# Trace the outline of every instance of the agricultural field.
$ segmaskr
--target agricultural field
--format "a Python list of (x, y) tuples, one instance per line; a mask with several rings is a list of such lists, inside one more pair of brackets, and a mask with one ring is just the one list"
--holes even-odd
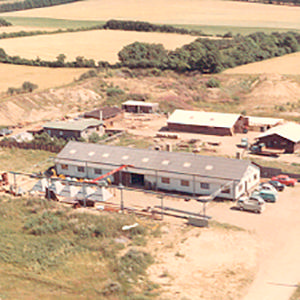
[(240, 66), (230, 69), (225, 70), (223, 73), (226, 74), (259, 74), (266, 73), (289, 74), (300, 74), (300, 52), (296, 52), (291, 54), (280, 57), (270, 59), (263, 61)]
[(0, 64), (0, 92), (6, 92), (9, 87), (13, 87), (17, 88), (21, 86), (25, 81), (29, 81), (33, 83), (38, 85), (38, 89), (42, 90), (47, 88), (56, 87), (68, 84), (78, 77), (87, 70), (83, 70), (85, 69), (66, 68), (59, 69), (39, 67), (23, 66), (7, 64)]
[(8, 55), (15, 55), (30, 59), (34, 59), (38, 57), (45, 60), (55, 60), (58, 55), (62, 53), (66, 55), (66, 61), (73, 61), (78, 56), (83, 56), (89, 59), (93, 59), (97, 62), (101, 60), (107, 61), (114, 63), (118, 61), (118, 53), (123, 47), (136, 41), (151, 43), (162, 43), (166, 49), (173, 49), (189, 43), (197, 38), (187, 35), (160, 33), (130, 32), (114, 30), (94, 30), (90, 31), (57, 34), (53, 35), (43, 35), (28, 37), (0, 40), (0, 48), (3, 48)]
[(151, 1), (141, 0), (142, 1), (134, 0), (130, 1), (117, 0), (113, 1), (105, 0), (101, 1), (97, 0), (87, 0), (65, 5), (16, 12), (4, 13), (2, 17), (10, 16), (27, 17), (53, 18), (75, 20), (98, 20), (105, 21), (111, 19), (123, 19), (147, 21), (155, 23), (172, 24), (188, 24), (248, 27), (263, 27), (300, 29), (300, 7), (295, 7), (268, 5), (254, 3), (236, 2), (216, 0), (179, 0), (175, 1), (171, 0), (155, 0)]

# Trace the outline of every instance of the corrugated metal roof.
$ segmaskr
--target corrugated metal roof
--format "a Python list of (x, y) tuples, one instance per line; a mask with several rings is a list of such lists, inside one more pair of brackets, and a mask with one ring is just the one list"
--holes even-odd
[(300, 141), (300, 125), (296, 123), (285, 123), (287, 124), (277, 126), (270, 129), (259, 135), (258, 138), (260, 138), (268, 136), (275, 134), (296, 143)]
[(276, 124), (283, 123), (284, 120), (282, 119), (276, 118), (262, 117), (250, 116), (245, 117), (248, 118), (249, 122), (249, 125), (252, 126), (256, 125), (257, 126), (261, 125), (264, 126), (270, 125), (271, 126), (275, 126)]
[[(147, 150), (124, 147), (75, 142), (71, 141), (64, 148), (57, 156), (58, 161), (68, 163), (67, 160), (76, 160), (94, 163), (105, 163), (117, 167), (125, 164), (132, 165), (136, 168), (163, 171), (208, 177), (223, 179), (238, 180), (242, 178), (248, 167), (251, 163), (249, 161), (209, 156), (203, 156), (190, 153), (180, 153), (161, 151)], [(87, 154), (91, 152), (96, 152), (92, 157)]]
[(172, 114), (167, 121), (167, 123), (173, 123), (186, 125), (205, 126), (213, 127), (228, 128), (232, 128), (241, 115), (239, 114), (222, 113), (214, 112), (195, 111), (191, 111), (176, 109)]
[(89, 127), (94, 126), (98, 126), (102, 123), (98, 120), (94, 119), (81, 119), (83, 120), (70, 121), (64, 122), (66, 121), (50, 122), (49, 122), (43, 125), (43, 128), (52, 129), (67, 130), (82, 131)]
[(124, 105), (140, 106), (150, 107), (157, 106), (158, 106), (158, 103), (156, 103), (146, 102), (142, 101), (129, 100), (121, 104)]

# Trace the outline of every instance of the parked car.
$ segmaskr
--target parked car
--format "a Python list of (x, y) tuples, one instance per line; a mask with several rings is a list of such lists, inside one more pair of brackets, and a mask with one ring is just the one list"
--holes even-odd
[(277, 190), (274, 194), (274, 191), (270, 190), (262, 189), (258, 191), (254, 191), (252, 194), (252, 196), (256, 197), (257, 196), (261, 197), (264, 201), (269, 202), (273, 202), (273, 203), (277, 201), (278, 197), (278, 195)]
[(0, 136), (5, 136), (11, 134), (13, 131), (11, 129), (7, 128), (1, 128), (0, 131)]
[(278, 193), (275, 187), (269, 183), (261, 183), (259, 187), (259, 190), (265, 190), (273, 192), (274, 194), (278, 194)]
[(277, 181), (272, 180), (268, 181), (268, 183), (275, 187), (276, 190), (279, 191), (283, 191), (285, 186), (285, 185), (278, 181)]
[(265, 208), (265, 202), (260, 196), (256, 195), (251, 195), (250, 197), (246, 196), (240, 198), (237, 202), (237, 207), (241, 210), (254, 211), (252, 212), (261, 213)]
[(291, 178), (287, 175), (277, 175), (279, 176), (275, 176), (270, 179), (273, 181), (277, 181), (287, 186), (295, 186), (296, 182), (297, 184), (297, 179), (293, 178)]

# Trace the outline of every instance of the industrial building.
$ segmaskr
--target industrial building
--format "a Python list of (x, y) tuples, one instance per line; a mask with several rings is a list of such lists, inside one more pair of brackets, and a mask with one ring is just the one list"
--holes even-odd
[(259, 135), (257, 138), (258, 143), (263, 143), (266, 147), (274, 149), (284, 149), (286, 153), (293, 153), (300, 150), (300, 125), (295, 123), (285, 123), (287, 124), (277, 126), (270, 129)]
[(231, 136), (236, 133), (240, 133), (244, 132), (245, 128), (245, 121), (244, 116), (239, 114), (223, 113), (214, 112), (196, 111), (191, 111), (176, 109), (172, 114), (167, 121), (167, 126), (170, 131), (181, 131), (195, 133), (224, 136)]
[[(203, 156), (190, 153), (180, 153), (139, 149), (86, 143), (75, 142), (70, 141), (56, 157), (55, 162), (57, 174), (62, 174), (66, 176), (81, 178), (88, 178), (95, 179), (102, 175), (107, 174), (111, 182), (116, 185), (122, 184), (126, 186), (136, 186), (144, 189), (161, 190), (171, 192), (185, 193), (195, 195), (209, 195), (220, 189), (219, 197), (233, 200), (237, 199), (242, 195), (250, 191), (259, 183), (260, 177), (260, 169), (249, 161), (209, 156)], [(221, 190), (225, 184), (227, 188)]]

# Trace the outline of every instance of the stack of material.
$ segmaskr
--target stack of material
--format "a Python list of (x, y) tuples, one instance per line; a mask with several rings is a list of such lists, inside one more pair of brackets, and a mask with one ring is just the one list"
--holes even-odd
[(95, 192), (88, 197), (89, 200), (92, 200), (98, 202), (104, 202), (112, 198), (112, 194), (104, 187), (97, 187), (97, 188), (96, 192)]

